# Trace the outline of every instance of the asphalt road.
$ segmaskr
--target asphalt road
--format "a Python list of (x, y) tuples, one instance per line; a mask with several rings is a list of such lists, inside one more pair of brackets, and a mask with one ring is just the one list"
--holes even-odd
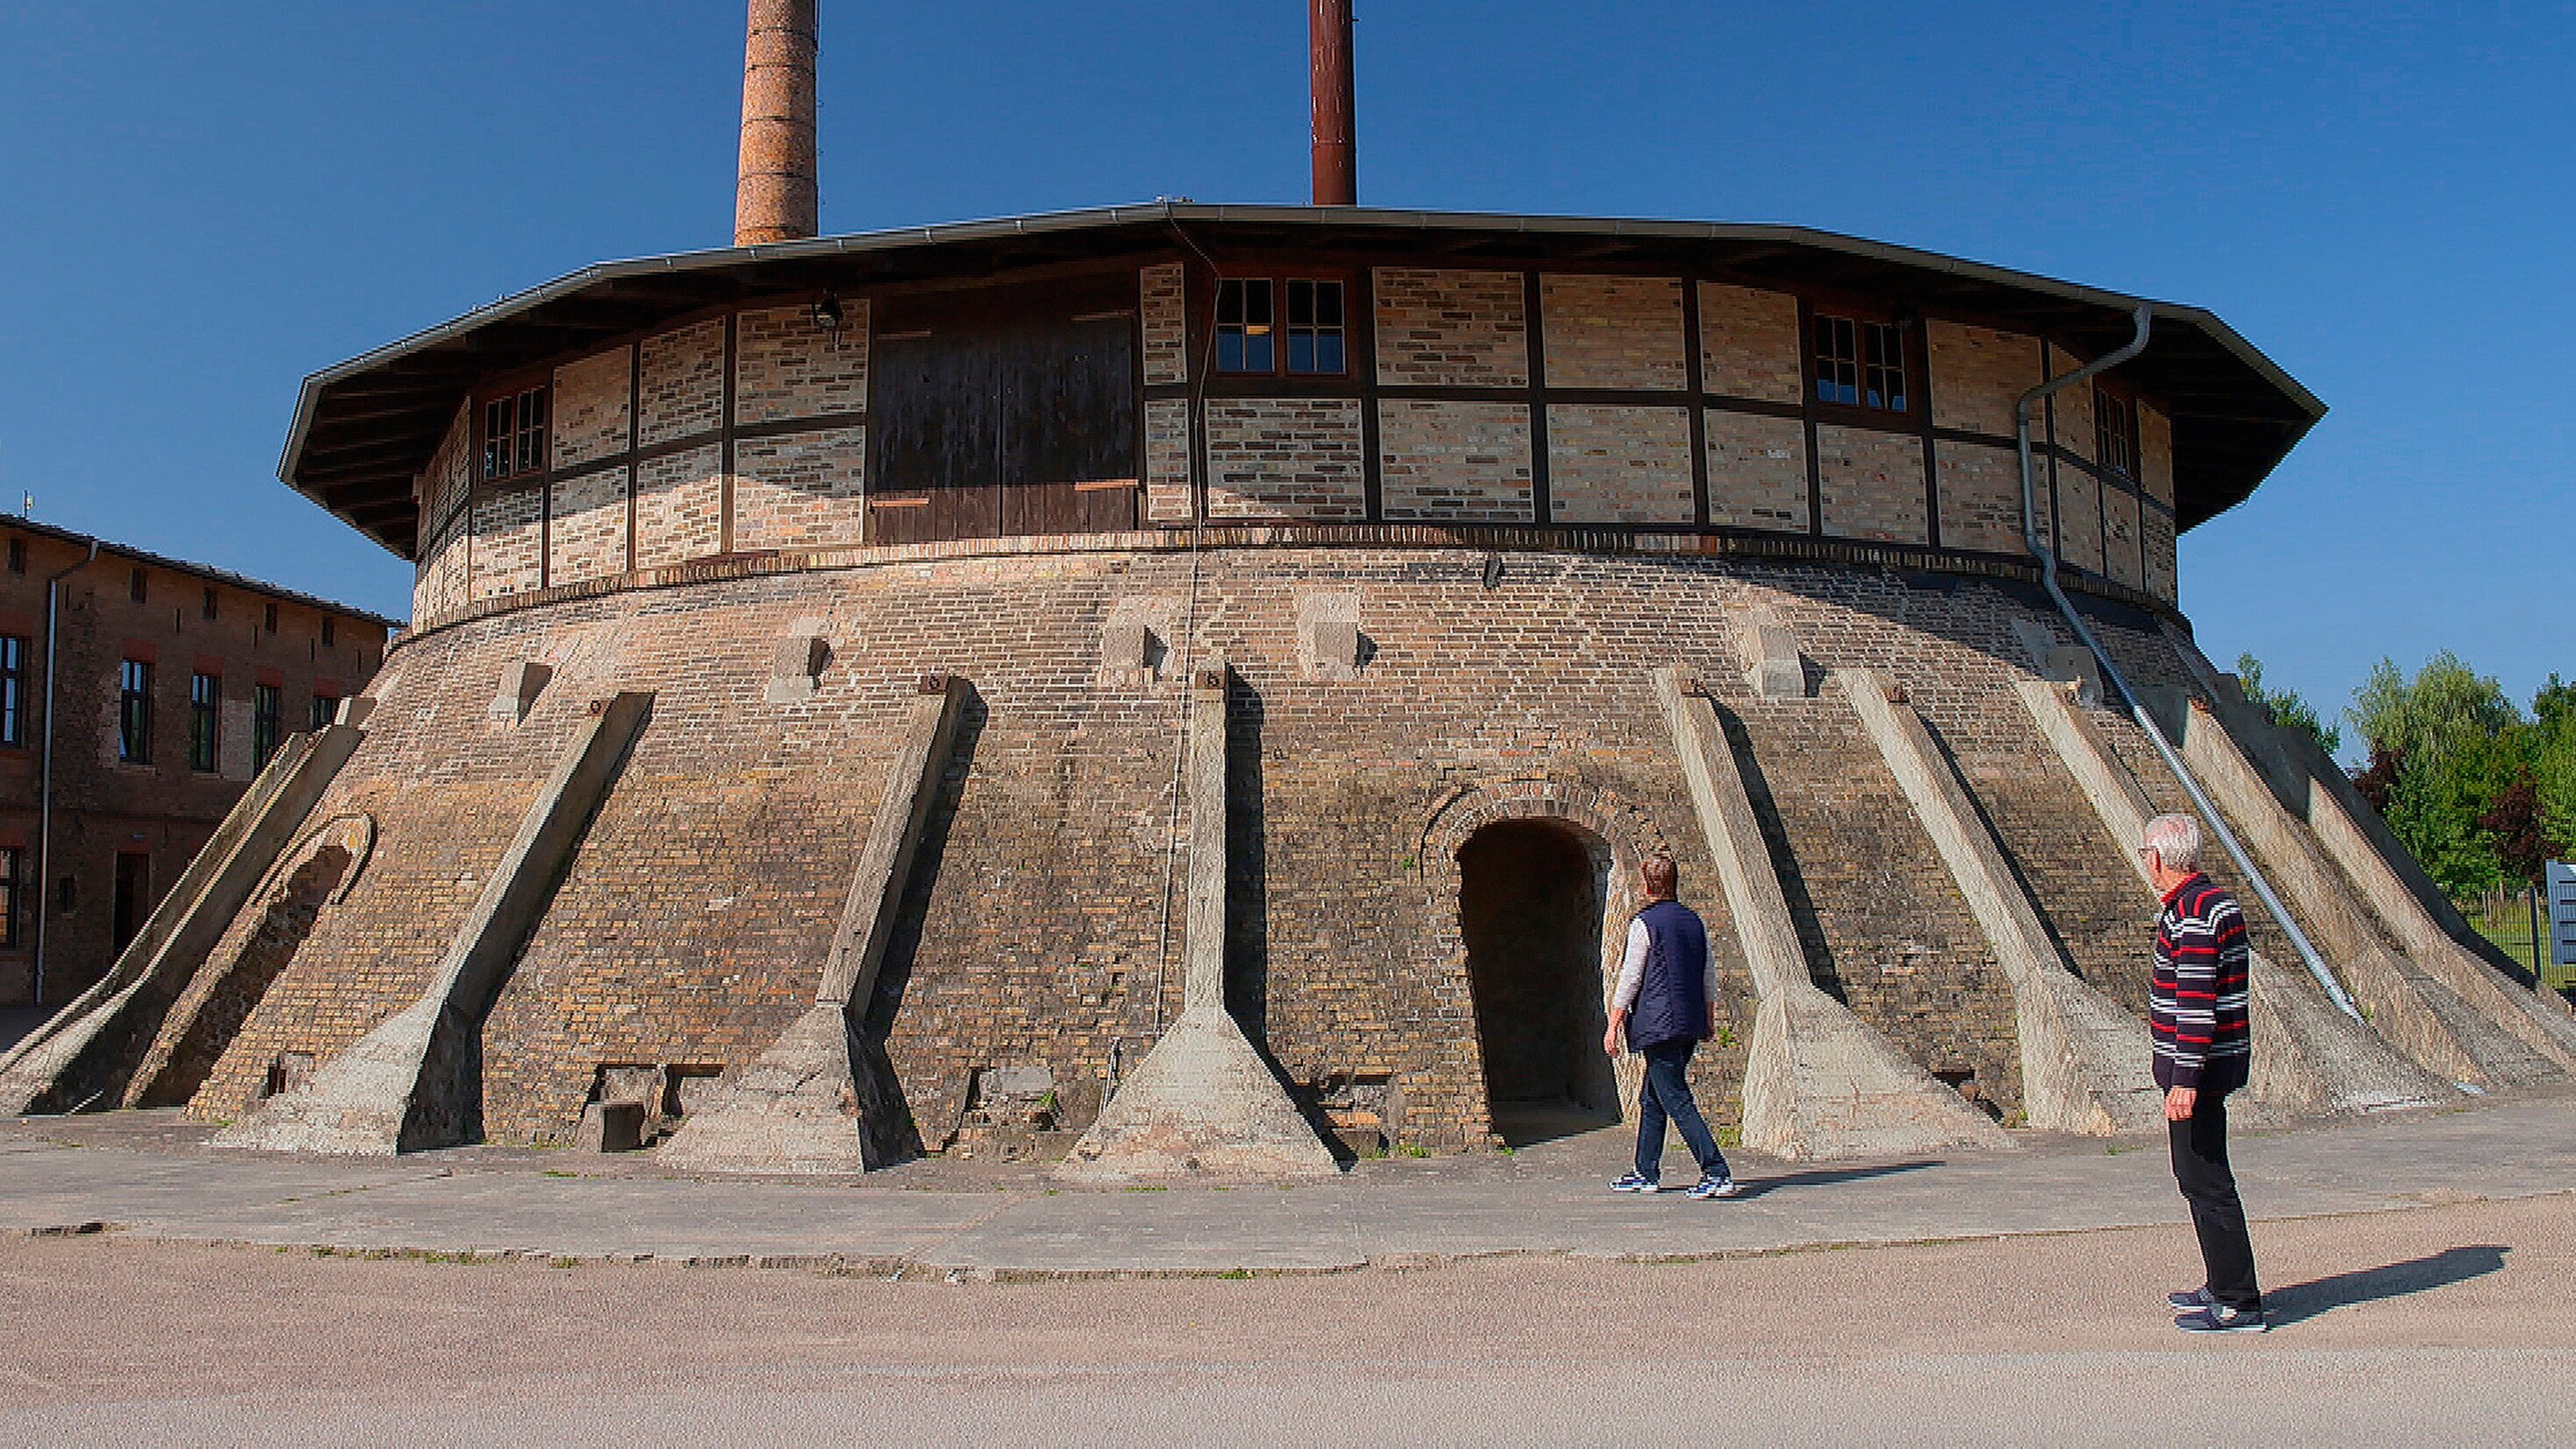
[(835, 1278), (799, 1271), (371, 1260), (91, 1237), (0, 1241), (0, 1441), (15, 1443), (1020, 1443), (2212, 1443), (2576, 1443), (2576, 1198), (2555, 1196), (2261, 1224), (2257, 1247), (2281, 1328), (2262, 1338), (2186, 1339), (2171, 1328), (2160, 1295), (2198, 1276), (2181, 1226), (1654, 1264), (1526, 1256), (1304, 1277), (961, 1283)]

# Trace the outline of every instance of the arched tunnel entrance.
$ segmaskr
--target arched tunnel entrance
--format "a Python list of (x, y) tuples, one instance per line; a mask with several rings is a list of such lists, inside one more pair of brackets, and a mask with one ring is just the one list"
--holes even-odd
[(1459, 848), (1461, 921), (1493, 1130), (1512, 1146), (1616, 1123), (1620, 1117), (1616, 1079), (1600, 1044), (1607, 1025), (1602, 961), (1609, 854), (1606, 847), (1556, 820), (1523, 819), (1497, 822), (1478, 831)]

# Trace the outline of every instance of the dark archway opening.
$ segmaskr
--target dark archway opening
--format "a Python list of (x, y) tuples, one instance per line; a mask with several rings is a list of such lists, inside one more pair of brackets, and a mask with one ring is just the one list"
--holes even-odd
[(1512, 1147), (1613, 1124), (1621, 1119), (1616, 1081), (1600, 1043), (1607, 1026), (1602, 961), (1607, 855), (1556, 821), (1512, 819), (1479, 830), (1459, 849), (1461, 921), (1493, 1130)]

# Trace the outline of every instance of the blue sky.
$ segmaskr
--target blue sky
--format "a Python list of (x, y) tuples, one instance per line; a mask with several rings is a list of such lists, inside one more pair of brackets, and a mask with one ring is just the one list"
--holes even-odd
[[(2455, 649), (2523, 700), (2550, 670), (2576, 675), (2568, 565), (2576, 350), (2567, 344), (2576, 176), (2558, 147), (2576, 61), (2576, 18), (2566, 4), (2032, 6), (1358, 0), (1362, 201), (1381, 205), (1803, 223), (2214, 308), (2335, 410), (2248, 503), (2183, 540), (2183, 601), (2213, 657), (2257, 652), (2274, 679), (2338, 707), (2373, 660)], [(339, 3), (16, 4), (0, 9), (0, 499), (34, 491), (40, 518), (271, 578), (399, 616), (409, 571), (273, 479), (301, 375), (595, 260), (722, 244), (728, 238), (742, 15), (740, 0)], [(843, 231), (1183, 195), (1210, 202), (1305, 199), (1304, 5), (1298, 0), (960, 0), (928, 7), (831, 2), (824, 17), (823, 227)]]

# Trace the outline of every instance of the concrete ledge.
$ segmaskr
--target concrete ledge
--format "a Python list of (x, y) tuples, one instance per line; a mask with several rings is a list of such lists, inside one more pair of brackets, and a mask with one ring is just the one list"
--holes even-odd
[(1191, 683), (1187, 773), (1191, 826), (1187, 908), (1184, 930), (1185, 982), (1183, 1014), (1160, 1039), (1133, 1076), (1122, 1082), (1058, 1171), (1073, 1180), (1114, 1181), (1214, 1174), (1236, 1176), (1331, 1176), (1340, 1165), (1224, 1006), (1227, 852), (1227, 666), (1221, 658), (1199, 667)]
[[(1684, 670), (1656, 670), (1654, 682), (1741, 947), (1754, 979), (1757, 1006), (1743, 1090), (1743, 1141), (1747, 1147), (1794, 1161), (1942, 1152), (1959, 1147), (1998, 1149), (2012, 1146), (2007, 1133), (1844, 1006), (1815, 987), (1733, 753), (1711, 701)], [(1783, 646), (1794, 664), (1794, 642)]]
[[(2443, 1099), (2451, 1094), (2365, 1026), (2334, 1007), (2295, 975), (2255, 952), (2250, 964), (2250, 1010), (2254, 1049), (2250, 1091), (2255, 1099), (2288, 1113), (2311, 1114), (2378, 1111)], [(2072, 774), (2114, 843), (2150, 898), (2155, 892), (2134, 849), (2154, 809), (2134, 777), (2102, 738), (2068, 686), (2022, 680), (2015, 687), (2040, 730)]]
[(2161, 1095), (2152, 1083), (2150, 1039), (2145, 1025), (2069, 971), (1957, 774), (1910, 705), (1895, 701), (1886, 682), (1871, 670), (1836, 670), (1832, 679), (1853, 706), (1945, 862), (2014, 989), (2025, 1109), (2031, 1125), (2099, 1137), (2153, 1130), (2162, 1122)]
[(460, 928), (423, 999), (392, 1016), (319, 1068), (305, 1085), (267, 1100), (214, 1140), (223, 1146), (350, 1155), (388, 1155), (469, 1141), (479, 1134), (482, 1018), (545, 908), (568, 862), (650, 713), (651, 693), (627, 692), (598, 703), (578, 728)]
[(290, 735), (158, 905), (106, 975), (0, 1060), (0, 1116), (39, 1110), (78, 1110), (96, 1101), (119, 1103), (166, 1016), (365, 735), (353, 726), (331, 725), (318, 732)]

